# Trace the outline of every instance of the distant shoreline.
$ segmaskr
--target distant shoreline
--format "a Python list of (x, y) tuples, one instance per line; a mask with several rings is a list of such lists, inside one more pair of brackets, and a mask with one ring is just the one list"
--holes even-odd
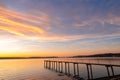
[[(48, 58), (46, 57), (33, 57), (35, 58), (29, 57), (30, 58), (22, 57), (0, 57), (0, 59), (43, 59)], [(47, 57), (49, 58), (53, 58), (54, 57)]]
[(86, 56), (83, 55), (73, 56), (71, 57), (75, 58), (88, 57), (120, 57), (120, 53), (106, 53), (102, 54), (98, 54), (90, 55), (84, 55)]
[(97, 57), (95, 58), (100, 57), (120, 57), (120, 53), (103, 53), (105, 54), (101, 54), (89, 55), (82, 55), (74, 56), (60, 57), (56, 56), (42, 57), (35, 57), (37, 56), (31, 57), (0, 57), (0, 59), (39, 59), (52, 58), (88, 58)]

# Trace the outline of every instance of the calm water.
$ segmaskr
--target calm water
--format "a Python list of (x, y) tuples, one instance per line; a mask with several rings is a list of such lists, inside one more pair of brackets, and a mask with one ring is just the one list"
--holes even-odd
[(0, 60), (0, 80), (62, 80), (66, 79), (71, 80), (65, 76), (62, 77), (58, 76), (59, 75), (51, 71), (44, 69), (43, 64), (43, 59), (8, 59), (4, 60)]
[[(43, 59), (8, 59), (4, 60), (0, 60), (0, 80), (71, 80), (73, 79), (66, 77), (68, 76), (58, 76), (59, 73), (54, 72), (49, 70), (44, 69), (43, 63)], [(85, 59), (87, 58), (77, 59), (72, 59), (68, 58), (70, 59), (65, 59), (63, 60), (76, 61), (85, 62), (100, 63), (115, 64), (119, 64), (120, 66), (120, 58), (96, 58), (98, 59), (94, 58), (89, 58)], [(107, 75), (106, 68), (102, 66), (93, 66), (93, 71), (94, 77), (98, 77), (105, 76)], [(84, 78), (86, 79), (87, 76), (86, 75), (87, 71), (86, 73), (86, 66), (84, 65), (79, 65), (80, 67), (80, 75)], [(115, 74), (119, 74), (120, 72), (120, 68), (116, 68), (115, 66), (114, 71), (115, 69)], [(71, 63), (71, 74), (73, 74), (73, 72), (72, 67), (73, 67)]]

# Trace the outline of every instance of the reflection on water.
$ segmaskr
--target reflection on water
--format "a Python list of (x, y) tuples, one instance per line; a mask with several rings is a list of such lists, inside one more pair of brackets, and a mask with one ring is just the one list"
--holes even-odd
[(51, 71), (47, 70), (44, 69), (43, 64), (43, 60), (41, 59), (9, 59), (5, 60), (0, 60), (0, 80), (61, 80), (65, 78), (66, 79), (71, 80), (69, 79), (65, 76), (61, 77), (59, 76), (55, 73)]
[[(43, 59), (8, 59), (4, 60), (0, 60), (0, 80), (27, 80), (73, 80), (71, 79), (66, 76), (58, 76), (58, 73), (53, 72), (49, 70), (44, 69), (43, 64)], [(83, 62), (98, 63), (115, 64), (119, 64), (120, 66), (120, 58), (101, 58), (103, 59), (99, 58), (86, 58), (88, 59), (84, 58), (80, 59), (81, 58), (77, 59), (79, 58), (71, 59), (72, 58), (67, 59), (69, 58), (65, 59), (65, 58), (61, 60), (77, 61)], [(93, 73), (95, 78), (100, 77), (105, 76), (107, 75), (106, 68), (102, 66), (93, 66)], [(84, 78), (86, 79), (87, 75), (85, 74), (87, 74), (86, 67), (85, 65), (80, 65), (82, 64), (79, 65), (80, 69), (80, 75)], [(120, 68), (114, 68), (115, 72), (115, 74), (119, 74), (120, 72)], [(71, 63), (71, 73), (73, 73), (72, 67), (73, 67)]]

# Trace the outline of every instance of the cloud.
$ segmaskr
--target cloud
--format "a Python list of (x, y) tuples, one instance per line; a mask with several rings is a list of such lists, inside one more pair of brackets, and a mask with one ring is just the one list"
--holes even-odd
[(20, 33), (14, 29), (8, 27), (2, 26), (0, 26), (0, 30), (6, 31), (10, 33), (14, 34), (18, 36), (24, 37), (25, 35), (21, 33)]
[[(47, 5), (43, 6), (45, 7), (45, 10), (42, 6), (36, 5), (38, 7), (34, 7), (35, 4), (30, 8), (23, 13), (17, 12), (16, 11), (1, 7), (0, 8), (0, 25), (1, 23), (0, 30), (1, 30), (5, 32), (9, 32), (9, 33), (18, 37), (28, 39), (32, 39), (46, 41), (64, 41), (80, 39), (87, 38), (96, 38), (120, 36), (119, 34), (120, 27), (119, 29), (120, 23), (120, 16), (115, 14), (115, 13), (119, 12), (118, 9), (114, 8), (114, 10), (113, 9), (110, 5), (110, 4), (114, 7), (115, 7), (115, 4), (113, 4), (112, 5), (110, 1), (109, 4), (103, 1), (97, 6), (94, 2), (96, 3), (98, 1), (93, 1), (93, 4), (91, 1), (91, 3), (87, 2), (88, 0), (82, 1), (84, 0), (80, 1), (80, 3), (81, 4), (83, 5), (78, 5), (79, 1), (73, 1), (74, 3), (71, 2), (62, 4), (65, 1), (60, 1), (61, 3), (61, 5), (54, 6), (59, 2), (55, 1), (46, 3), (46, 1), (44, 2), (43, 0), (43, 3)], [(30, 5), (24, 5), (25, 9), (27, 7), (30, 7)], [(46, 12), (42, 12), (43, 9)], [(103, 4), (101, 6), (101, 3), (105, 3)], [(34, 1), (37, 2), (37, 1), (38, 0)], [(32, 3), (31, 0), (30, 3)], [(40, 9), (38, 8), (39, 6), (40, 8)], [(113, 12), (114, 11), (114, 13), (110, 13)], [(76, 5), (74, 4), (77, 3)]]
[[(32, 22), (33, 23), (37, 23), (38, 21), (33, 18), (35, 17), (32, 17), (32, 18), (25, 15), (24, 15), (17, 13), (14, 12), (0, 7), (1, 12), (0, 13), (0, 25), (1, 23), (0, 29), (5, 31), (9, 32), (18, 36), (23, 36), (28, 35), (22, 32), (27, 32), (25, 33), (29, 32), (30, 34), (35, 33), (39, 35), (43, 34), (44, 32), (45, 31), (41, 28), (39, 27), (41, 26), (36, 26), (26, 23), (20, 22), (19, 20), (23, 21), (21, 20), (31, 23)], [(44, 20), (43, 18), (43, 21), (45, 21), (46, 17)], [(42, 20), (42, 18), (40, 19)], [(14, 20), (15, 19), (17, 20)]]
[(32, 30), (38, 32), (39, 33), (43, 33), (43, 30), (37, 27), (32, 26), (30, 25), (19, 23), (19, 22), (8, 19), (3, 16), (1, 16), (0, 19), (3, 23), (5, 23), (17, 26), (22, 26), (20, 27), (25, 28), (32, 31)]

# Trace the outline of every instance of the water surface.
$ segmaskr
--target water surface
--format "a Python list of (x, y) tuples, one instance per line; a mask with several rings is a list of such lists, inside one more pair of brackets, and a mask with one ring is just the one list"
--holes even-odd
[(57, 74), (54, 72), (44, 69), (43, 64), (43, 59), (7, 59), (5, 60), (0, 60), (0, 80), (62, 80), (66, 79), (67, 80), (71, 80), (66, 76), (58, 76), (58, 72)]
[[(45, 59), (1, 59), (0, 62), (0, 80), (72, 80), (72, 79), (67, 77), (67, 76), (63, 75), (65, 76), (58, 76), (58, 74), (60, 74), (55, 72), (44, 68), (43, 61)], [(98, 63), (111, 64), (115, 64), (120, 65), (120, 58), (73, 58), (75, 59), (71, 58), (64, 58), (60, 59), (53, 59), (56, 60), (63, 60), (74, 61), (94, 63)], [(93, 66), (93, 70), (94, 78), (100, 77), (107, 76), (107, 72), (105, 67), (103, 66)], [(79, 67), (80, 67), (79, 73), (80, 71), (80, 76), (84, 78), (85, 79), (87, 79), (87, 76), (86, 65), (81, 65), (80, 63)], [(120, 74), (120, 68), (114, 67), (115, 73), (116, 74)], [(73, 66), (74, 65), (70, 64), (71, 68), (70, 66), (71, 71), (70, 69), (71, 74), (73, 74)]]

